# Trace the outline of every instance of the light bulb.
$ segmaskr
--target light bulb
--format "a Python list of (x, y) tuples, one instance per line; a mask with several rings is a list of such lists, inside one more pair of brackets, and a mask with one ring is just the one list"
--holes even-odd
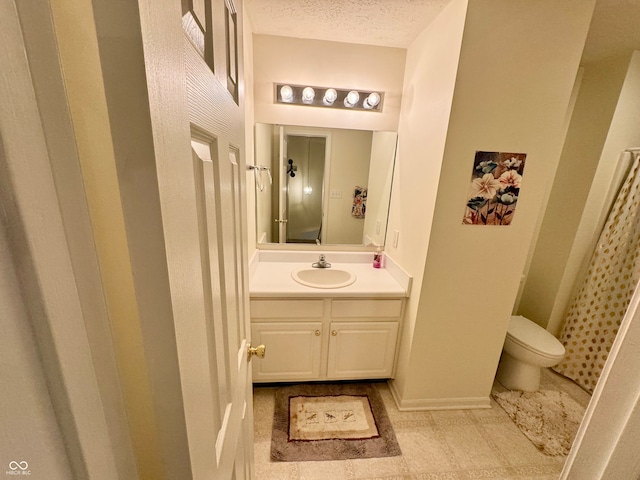
[(334, 88), (330, 88), (326, 90), (324, 95), (323, 102), (326, 105), (333, 105), (333, 104), (337, 98), (337, 92)]
[(356, 106), (359, 100), (359, 93), (356, 91), (350, 91), (345, 98), (344, 103), (345, 106), (350, 108)]
[(311, 87), (305, 87), (303, 90), (302, 95), (302, 99), (303, 103), (308, 104), (314, 103), (313, 102), (315, 96), (315, 92), (313, 88)]
[(283, 102), (291, 102), (293, 99), (293, 88), (287, 85), (285, 85), (281, 87), (280, 92), (281, 98)]
[(380, 100), (380, 96), (377, 92), (373, 92), (364, 100), (363, 104), (364, 108), (369, 109), (371, 109), (375, 107), (379, 104)]

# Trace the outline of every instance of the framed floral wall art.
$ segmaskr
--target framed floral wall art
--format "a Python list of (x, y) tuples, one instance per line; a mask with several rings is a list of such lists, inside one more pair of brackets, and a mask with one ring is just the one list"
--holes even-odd
[(478, 225), (509, 225), (513, 220), (519, 197), (526, 157), (524, 153), (509, 153), (477, 151), (475, 157), (463, 224)]

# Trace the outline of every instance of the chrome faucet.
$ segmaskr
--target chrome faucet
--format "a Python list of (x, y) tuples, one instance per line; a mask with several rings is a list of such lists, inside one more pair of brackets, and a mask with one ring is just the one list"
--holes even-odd
[(319, 255), (319, 261), (312, 264), (313, 269), (314, 268), (330, 268), (331, 264), (327, 262), (326, 263), (326, 258), (324, 254)]

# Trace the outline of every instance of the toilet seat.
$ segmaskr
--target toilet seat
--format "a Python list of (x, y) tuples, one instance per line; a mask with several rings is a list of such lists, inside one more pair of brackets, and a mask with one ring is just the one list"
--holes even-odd
[(546, 358), (562, 358), (565, 353), (565, 349), (560, 341), (545, 329), (522, 316), (512, 316), (508, 327), (507, 336), (510, 340), (524, 348)]

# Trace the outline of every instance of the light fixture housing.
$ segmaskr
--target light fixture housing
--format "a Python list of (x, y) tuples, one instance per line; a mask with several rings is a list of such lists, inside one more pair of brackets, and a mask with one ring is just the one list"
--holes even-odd
[(305, 85), (279, 84), (277, 82), (274, 86), (274, 103), (340, 109), (344, 109), (375, 112), (382, 112), (384, 97), (384, 92), (380, 92), (354, 89), (342, 89), (331, 87), (325, 87)]

